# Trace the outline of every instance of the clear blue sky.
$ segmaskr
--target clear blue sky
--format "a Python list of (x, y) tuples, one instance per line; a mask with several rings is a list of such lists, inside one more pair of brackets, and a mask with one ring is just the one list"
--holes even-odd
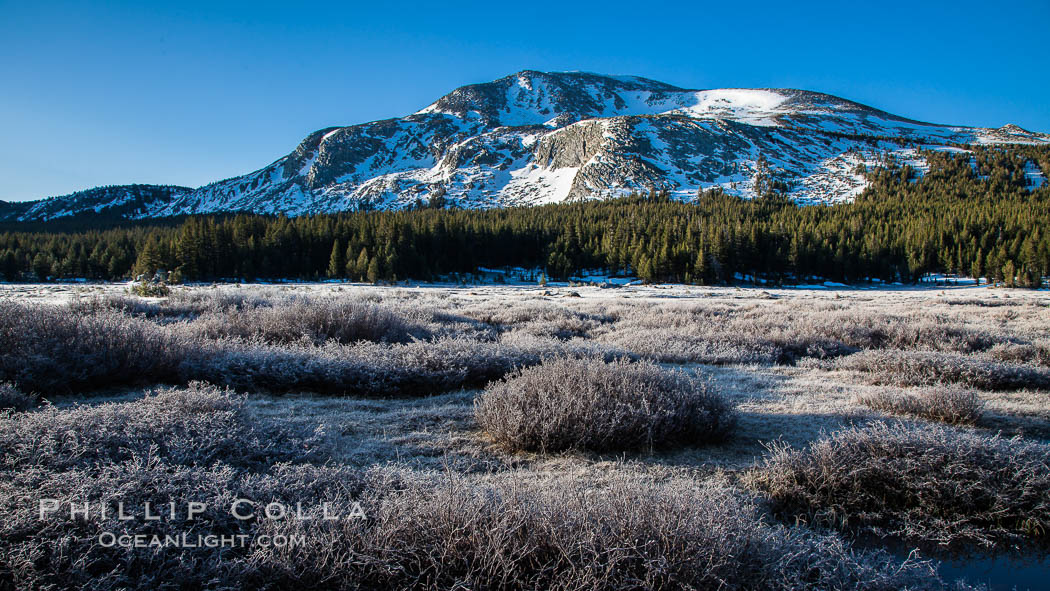
[(66, 193), (103, 184), (166, 183), (195, 186), (254, 170), (291, 151), (304, 136), (318, 128), (404, 115), (421, 108), (457, 86), (494, 79), (522, 69), (591, 71), (613, 74), (635, 74), (686, 87), (795, 87), (828, 92), (920, 120), (983, 126), (1011, 124), (1050, 133), (1050, 0), (982, 2), (793, 2), (783, 1), (658, 2), (499, 0), (476, 3), (292, 2), (99, 2), (62, 3), (0, 0), (0, 200), (20, 200)]

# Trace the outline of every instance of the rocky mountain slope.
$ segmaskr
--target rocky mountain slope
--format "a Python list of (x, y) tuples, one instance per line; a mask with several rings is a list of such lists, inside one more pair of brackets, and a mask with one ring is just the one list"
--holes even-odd
[(194, 191), (189, 187), (135, 184), (137, 185), (105, 186), (81, 191), (65, 196), (33, 201), (13, 202), (0, 201), (0, 222), (33, 221), (45, 221), (64, 217), (92, 215), (131, 218), (148, 216), (153, 212), (167, 206), (175, 198)]
[[(687, 90), (645, 78), (524, 71), (495, 81), (459, 88), (416, 113), (400, 118), (320, 130), (306, 137), (292, 153), (257, 171), (195, 189), (170, 188), (151, 198), (114, 197), (122, 216), (137, 217), (236, 211), (295, 214), (406, 207), (436, 199), (467, 208), (530, 205), (616, 196), (638, 190), (666, 190), (679, 199), (693, 199), (699, 190), (719, 186), (729, 193), (751, 198), (771, 182), (802, 204), (829, 203), (851, 199), (865, 187), (859, 165), (872, 165), (889, 156), (922, 167), (916, 148), (963, 150), (965, 145), (996, 143), (1050, 143), (1050, 135), (1029, 132), (1015, 126), (990, 129), (920, 123), (830, 95), (791, 89), (741, 89)], [(85, 207), (105, 211), (105, 204), (76, 195), (42, 201), (12, 215), (9, 203), (6, 216), (25, 220), (70, 215)]]

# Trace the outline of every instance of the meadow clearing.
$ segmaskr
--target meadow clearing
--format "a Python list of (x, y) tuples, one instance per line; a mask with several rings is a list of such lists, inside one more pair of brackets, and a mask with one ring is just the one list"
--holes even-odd
[[(641, 285), (604, 289), (592, 286), (390, 286), (328, 283), (293, 285), (208, 285), (176, 287), (166, 299), (129, 296), (124, 285), (0, 285), (0, 429), (0, 589), (875, 589), (1024, 588), (1050, 565), (1050, 292), (979, 287), (874, 289), (775, 289)], [(122, 503), (140, 513), (144, 504), (205, 505), (197, 518), (120, 519), (114, 514), (69, 515), (72, 502)], [(246, 535), (249, 543), (230, 547), (108, 546), (103, 536), (187, 534)], [(305, 507), (306, 515), (241, 519), (226, 509), (238, 499)], [(356, 502), (364, 518), (325, 519), (322, 507), (352, 507)], [(261, 536), (302, 541), (282, 546), (252, 543)], [(61, 510), (41, 515), (43, 498), (58, 500)], [(1003, 569), (1003, 556), (1024, 556), (1026, 561)]]

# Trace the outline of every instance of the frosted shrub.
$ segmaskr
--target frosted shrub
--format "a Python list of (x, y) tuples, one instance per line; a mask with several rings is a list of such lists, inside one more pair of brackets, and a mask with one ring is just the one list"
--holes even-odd
[[(255, 325), (233, 307), (221, 315), (208, 311), (196, 320), (159, 323), (106, 306), (67, 308), (0, 303), (0, 341), (6, 345), (0, 352), (0, 381), (10, 381), (24, 390), (59, 392), (124, 384), (183, 383), (198, 380), (245, 389), (313, 391), (381, 396), (429, 394), (460, 387), (481, 386), (518, 367), (537, 364), (543, 358), (566, 350), (593, 351), (595, 347), (539, 339), (520, 347), (506, 346), (490, 339), (480, 341), (465, 337), (445, 337), (401, 343), (371, 342), (414, 338), (413, 331), (424, 337), (427, 330), (373, 304), (335, 305), (312, 311), (305, 305), (295, 308), (303, 314), (288, 314), (288, 308), (253, 306), (258, 319), (272, 319), (272, 324)], [(235, 333), (237, 338), (218, 336), (210, 333)]]
[(68, 306), (70, 310), (78, 314), (87, 315), (113, 310), (133, 316), (158, 317), (165, 314), (169, 308), (163, 301), (146, 300), (142, 298), (118, 294), (108, 294), (103, 296), (98, 295), (89, 297), (76, 297), (69, 302)]
[(836, 366), (841, 369), (848, 369), (867, 372), (875, 383), (902, 386), (914, 386), (944, 384), (959, 384), (979, 389), (996, 391), (1032, 388), (1050, 388), (1050, 371), (1029, 366), (1004, 363), (954, 354), (919, 351), (866, 351), (838, 359)]
[(583, 358), (600, 358), (606, 361), (612, 361), (618, 359), (627, 359), (636, 360), (641, 357), (625, 349), (576, 337), (566, 339), (562, 339), (551, 336), (539, 336), (525, 332), (513, 331), (503, 334), (499, 342), (506, 347), (520, 350), (529, 353), (539, 359), (552, 359), (564, 357)]
[(1050, 367), (1050, 343), (1045, 340), (1031, 344), (1000, 343), (990, 349), (987, 354), (997, 361), (1021, 363), (1029, 363), (1045, 367)]
[(443, 589), (600, 590), (689, 589), (846, 590), (947, 589), (928, 562), (896, 560), (886, 553), (857, 551), (838, 536), (772, 524), (750, 498), (722, 483), (678, 479), (668, 482), (610, 474), (601, 487), (568, 476), (540, 482), (507, 478), (492, 484), (476, 484), (420, 478), (374, 502), (374, 517), (366, 521), (271, 523), (275, 532), (304, 535), (309, 545), (292, 551), (260, 550), (250, 558), (265, 574), (265, 579), (283, 588)]
[(815, 523), (869, 531), (942, 544), (975, 543), (989, 546), (1026, 539), (1046, 544), (1050, 521), (1050, 445), (1005, 439), (936, 426), (921, 426), (878, 422), (872, 425), (837, 432), (800, 451), (775, 443), (763, 466), (747, 477), (751, 484), (770, 498), (776, 510), (790, 519), (802, 518)]
[(270, 307), (291, 298), (272, 289), (264, 290), (216, 290), (212, 291), (194, 290), (176, 290), (165, 303), (166, 307), (188, 312), (201, 313), (209, 311), (238, 310), (262, 307)]
[(886, 412), (919, 417), (951, 424), (963, 424), (974, 425), (979, 421), (983, 413), (984, 403), (975, 391), (956, 387), (939, 386), (924, 388), (913, 394), (883, 392), (861, 397), (858, 402), (871, 408)]
[(279, 346), (255, 342), (221, 342), (185, 360), (179, 369), (182, 381), (202, 380), (243, 390), (288, 391), (307, 391), (346, 395), (381, 397), (394, 396), (424, 396), (471, 385), (480, 386), (511, 371), (514, 367), (538, 363), (541, 358), (537, 354), (500, 344), (459, 339), (441, 339), (434, 341), (391, 345), (365, 342), (349, 345), (330, 343), (320, 346), (301, 344)]
[(624, 348), (655, 361), (666, 363), (747, 364), (753, 363), (774, 364), (783, 356), (783, 350), (771, 342), (758, 339), (722, 338), (723, 337), (698, 336), (673, 329), (641, 329), (629, 331), (619, 331), (601, 339), (603, 343)]
[(98, 387), (116, 384), (169, 382), (175, 379), (179, 363), (194, 347), (177, 334), (144, 319), (130, 317), (114, 310), (83, 314), (65, 308), (0, 303), (0, 341), (4, 346), (0, 353), (0, 380), (12, 381), (24, 390), (45, 392), (57, 390), (62, 391), (78, 387)]
[(30, 409), (35, 403), (35, 397), (23, 393), (12, 384), (6, 383), (0, 383), (0, 411), (7, 410), (20, 411)]
[(512, 450), (551, 452), (576, 449), (602, 452), (705, 443), (726, 439), (734, 424), (734, 413), (729, 404), (700, 381), (679, 372), (666, 371), (651, 363), (632, 363), (622, 360), (609, 363), (594, 359), (560, 359), (515, 372), (502, 381), (490, 385), (476, 402), (476, 415), (480, 425), (496, 442)]
[(595, 337), (601, 341), (626, 347), (653, 359), (669, 362), (734, 363), (791, 363), (806, 357), (831, 358), (849, 354), (863, 349), (930, 350), (969, 353), (983, 351), (1007, 340), (1006, 336), (994, 334), (931, 315), (902, 315), (853, 310), (827, 305), (814, 307), (806, 303), (788, 301), (730, 306), (723, 304), (675, 304), (651, 307), (633, 306), (616, 310), (616, 323)]
[(515, 330), (533, 335), (567, 339), (575, 337), (590, 337), (592, 332), (614, 320), (611, 316), (599, 313), (590, 313), (571, 309), (564, 306), (543, 301), (527, 301), (507, 307), (504, 302), (493, 301), (473, 306), (464, 313), (470, 317), (503, 330)]
[(226, 309), (205, 314), (195, 320), (193, 326), (206, 338), (237, 337), (247, 339), (257, 339), (273, 343), (295, 342), (305, 339), (316, 344), (332, 341), (343, 343), (362, 341), (402, 343), (431, 337), (427, 329), (404, 318), (388, 308), (373, 303), (325, 299), (313, 300), (299, 299), (286, 304), (269, 307), (249, 307), (241, 309)]
[(133, 402), (104, 404), (63, 409), (51, 406), (31, 413), (22, 413), (0, 418), (0, 463), (7, 468), (28, 469), (35, 466), (56, 470), (129, 460), (136, 457), (157, 456), (172, 464), (204, 465), (219, 461), (241, 465), (303, 458), (305, 446), (316, 443), (313, 433), (297, 434), (276, 429), (256, 428), (244, 407), (243, 397), (205, 384), (192, 384), (187, 388), (161, 389)]

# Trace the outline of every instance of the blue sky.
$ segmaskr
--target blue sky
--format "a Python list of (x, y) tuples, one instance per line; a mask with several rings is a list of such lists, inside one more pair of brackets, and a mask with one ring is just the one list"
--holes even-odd
[(1050, 133), (1050, 1), (966, 2), (763, 2), (549, 2), (537, 0), (445, 3), (203, 2), (30, 2), (0, 1), (0, 200), (20, 200), (62, 194), (103, 184), (166, 183), (196, 186), (254, 170), (291, 151), (306, 134), (319, 128), (403, 115), (418, 110), (457, 86), (494, 79), (524, 69), (590, 71), (644, 76), (689, 88), (744, 87), (795, 87), (828, 92), (919, 120), (982, 126), (1015, 125)]

